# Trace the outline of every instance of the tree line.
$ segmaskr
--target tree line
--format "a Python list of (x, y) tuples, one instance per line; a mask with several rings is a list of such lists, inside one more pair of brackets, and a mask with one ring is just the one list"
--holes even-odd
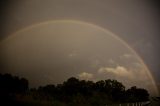
[(128, 89), (126, 89), (124, 85), (116, 80), (106, 79), (108, 80), (101, 80), (96, 82), (83, 80), (80, 80), (74, 77), (72, 77), (65, 81), (61, 84), (53, 85), (55, 84), (50, 84), (45, 86), (41, 86), (37, 88), (33, 88), (29, 89), (28, 84), (29, 86), (28, 80), (24, 78), (20, 78), (9, 74), (0, 74), (0, 94), (1, 100), (4, 99), (4, 95), (7, 99), (5, 100), (11, 100), (7, 98), (10, 98), (15, 99), (17, 94), (20, 94), (24, 96), (29, 95), (34, 100), (58, 101), (59, 101), (66, 104), (72, 103), (79, 104), (84, 104), (88, 103), (92, 105), (92, 106), (97, 105), (102, 105), (108, 103), (115, 103), (136, 102), (140, 102), (149, 100), (149, 94), (147, 90), (142, 88), (138, 88), (134, 86)]

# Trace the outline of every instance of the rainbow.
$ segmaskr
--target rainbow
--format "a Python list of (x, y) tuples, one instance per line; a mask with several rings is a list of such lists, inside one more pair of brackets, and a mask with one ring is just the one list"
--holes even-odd
[(151, 80), (151, 81), (154, 86), (155, 93), (159, 95), (159, 92), (154, 79), (151, 73), (145, 63), (141, 58), (136, 52), (133, 48), (132, 48), (123, 40), (113, 33), (108, 30), (103, 28), (104, 27), (100, 27), (100, 26), (85, 22), (81, 21), (73, 20), (51, 20), (43, 22), (36, 24), (34, 24), (28, 27), (22, 28), (24, 29), (19, 30), (16, 32), (12, 34), (6, 38), (1, 41), (0, 44), (4, 44), (2, 43), (10, 39), (11, 39), (19, 33), (26, 31), (39, 26), (49, 24), (53, 23), (51, 24), (58, 23), (73, 23), (85, 25), (95, 28), (96, 28), (108, 34), (116, 39), (126, 46), (130, 51), (136, 55), (141, 63), (144, 67), (147, 73), (147, 74)]

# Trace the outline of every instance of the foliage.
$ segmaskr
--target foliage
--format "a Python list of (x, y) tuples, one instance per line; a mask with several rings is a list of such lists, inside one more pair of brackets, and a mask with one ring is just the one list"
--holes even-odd
[[(7, 95), (10, 99), (5, 99), (7, 100), (18, 101), (18, 103), (33, 105), (35, 104), (41, 106), (46, 105), (51, 106), (49, 105), (55, 106), (53, 105), (60, 106), (72, 106), (76, 105), (83, 106), (99, 106), (107, 104), (117, 103), (134, 102), (144, 101), (148, 100), (149, 96), (148, 91), (144, 89), (135, 87), (135, 86), (130, 88), (127, 90), (125, 90), (125, 86), (121, 83), (116, 80), (107, 79), (109, 80), (101, 80), (96, 82), (83, 80), (80, 80), (76, 78), (72, 77), (65, 81), (61, 84), (54, 85), (52, 84), (44, 86), (40, 86), (38, 89), (34, 88), (28, 90), (28, 81), (24, 78), (15, 77), (8, 74), (0, 75), (0, 83), (1, 85), (0, 90), (1, 94)], [(10, 97), (11, 94), (14, 97)]]
[(145, 101), (149, 100), (149, 92), (148, 94), (147, 90), (140, 88), (136, 88), (138, 87), (134, 86), (132, 87), (126, 91), (126, 96), (128, 97), (128, 101), (131, 102), (138, 102)]

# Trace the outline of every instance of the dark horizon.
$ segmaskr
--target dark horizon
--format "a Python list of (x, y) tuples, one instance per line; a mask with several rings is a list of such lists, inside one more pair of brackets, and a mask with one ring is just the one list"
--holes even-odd
[[(0, 98), (2, 101), (0, 104), (6, 104), (7, 106), (10, 104), (19, 106), (20, 105), (24, 105), (29, 104), (26, 106), (30, 106), (32, 103), (32, 101), (38, 101), (36, 100), (47, 101), (50, 105), (50, 102), (59, 102), (61, 105), (64, 104), (68, 105), (73, 104), (79, 104), (83, 105), (88, 104), (87, 106), (94, 105), (93, 102), (97, 103), (96, 104), (96, 105), (100, 105), (109, 104), (109, 105), (121, 103), (123, 104), (130, 103), (140, 103), (145, 102), (150, 100), (150, 96), (147, 90), (146, 90), (142, 88), (138, 88), (135, 86), (130, 87), (132, 88), (126, 89), (125, 90), (125, 86), (121, 83), (116, 80), (109, 80), (111, 79), (97, 81), (97, 82), (82, 80), (72, 77), (65, 81), (61, 84), (53, 85), (55, 84), (49, 84), (45, 86), (40, 86), (36, 89), (37, 88), (33, 88), (29, 89), (29, 84), (27, 79), (18, 77), (17, 76), (13, 76), (10, 74), (0, 74), (0, 84), (1, 82), (0, 93), (1, 93)], [(31, 99), (27, 99), (27, 97), (33, 98)], [(41, 103), (43, 102), (39, 102), (39, 106)], [(96, 99), (96, 101), (93, 100)]]

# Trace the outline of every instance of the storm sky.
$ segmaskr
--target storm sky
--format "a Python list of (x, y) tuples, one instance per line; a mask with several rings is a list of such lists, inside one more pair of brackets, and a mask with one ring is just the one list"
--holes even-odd
[[(32, 25), (37, 24), (48, 21), (55, 20), (71, 20), (80, 21), (97, 25), (112, 32), (127, 43), (131, 48), (133, 48), (145, 63), (149, 69), (159, 87), (160, 80), (159, 78), (160, 74), (159, 69), (160, 69), (159, 62), (159, 52), (160, 48), (159, 39), (158, 22), (159, 12), (154, 3), (144, 0), (139, 1), (139, 0), (88, 0), (30, 0), (22, 1), (18, 0), (13, 2), (14, 1), (1, 2), (1, 20), (0, 18), (1, 26), (1, 37), (0, 35), (2, 41), (9, 36), (11, 36), (16, 32), (24, 28), (28, 27)], [(62, 29), (63, 24), (58, 24), (57, 26), (51, 24), (42, 26), (18, 33), (17, 35), (27, 35), (27, 37), (17, 37), (23, 42), (19, 42), (19, 46), (17, 47), (15, 42), (17, 42), (14, 37), (9, 45), (15, 44), (15, 46), (8, 46), (9, 53), (14, 51), (18, 54), (23, 54), (22, 51), (27, 51), (27, 47), (29, 51), (39, 50), (39, 54), (45, 52), (41, 50), (53, 50), (58, 52), (56, 53), (54, 52), (54, 56), (53, 60), (49, 59), (51, 54), (47, 54), (48, 57), (41, 57), (47, 64), (50, 63), (54, 64), (55, 60), (57, 60), (55, 64), (59, 65), (66, 64), (65, 69), (68, 70), (76, 70), (72, 72), (72, 75), (75, 76), (81, 77), (86, 76), (91, 79), (97, 78), (102, 75), (98, 74), (111, 73), (109, 75), (110, 77), (116, 74), (121, 75), (116, 70), (117, 70), (128, 75), (126, 70), (131, 70), (135, 69), (131, 63), (138, 65), (139, 60), (135, 56), (127, 47), (120, 42), (106, 34), (102, 31), (91, 28), (88, 26), (75, 24), (71, 25), (66, 23)], [(18, 60), (23, 58), (20, 56), (16, 56), (18, 57), (16, 62), (22, 65), (19, 69), (23, 68), (24, 63)], [(50, 41), (47, 45), (44, 37), (46, 37), (58, 40)], [(52, 76), (47, 76), (47, 74), (56, 77), (55, 74), (51, 74), (48, 72), (45, 76), (51, 79), (47, 82), (52, 82)], [(74, 59), (67, 64), (66, 58), (72, 58)], [(66, 73), (62, 73), (62, 76), (70, 77), (71, 75)], [(56, 35), (58, 34), (63, 36), (57, 36), (51, 37), (50, 33)], [(29, 61), (33, 61), (34, 61), (34, 57), (30, 60), (28, 59), (28, 63), (33, 63)], [(62, 70), (56, 65), (55, 70)], [(21, 44), (28, 45), (30, 44), (30, 46), (24, 46), (19, 47)], [(98, 72), (96, 73), (90, 73), (91, 69), (96, 70), (91, 72)], [(15, 53), (11, 53), (14, 55), (10, 57), (14, 59)], [(28, 72), (22, 74), (33, 75)], [(73, 63), (75, 68), (71, 69), (70, 65), (73, 66)], [(16, 52), (15, 49), (12, 50), (13, 47), (18, 48)], [(83, 68), (78, 70), (77, 70), (77, 66)], [(61, 29), (56, 29), (58, 25), (59, 25)], [(40, 74), (44, 74), (43, 71), (39, 71)], [(67, 34), (68, 33), (69, 37), (63, 37)], [(43, 41), (44, 39), (44, 44), (37, 41)], [(74, 39), (72, 43), (69, 38)], [(123, 58), (129, 58), (129, 60), (121, 59)], [(130, 64), (124, 63), (128, 60)], [(57, 49), (54, 45), (62, 49)], [(94, 44), (97, 48), (92, 48)], [(28, 58), (24, 56), (24, 61)], [(63, 60), (64, 63), (57, 62)], [(72, 46), (75, 42), (77, 44), (72, 47)], [(68, 28), (67, 33), (64, 30)], [(54, 51), (49, 51), (48, 53), (52, 53)], [(76, 64), (77, 60), (81, 62)], [(83, 55), (82, 51), (86, 51)], [(122, 76), (121, 76), (120, 80), (123, 80)], [(69, 30), (74, 30), (73, 33)], [(103, 36), (108, 37), (104, 39)], [(39, 47), (37, 49), (36, 43)], [(60, 31), (58, 30), (63, 30), (64, 32)], [(43, 36), (45, 32), (46, 36)], [(83, 37), (77, 37), (79, 36), (85, 36)], [(83, 42), (77, 42), (79, 41), (85, 41)], [(46, 46), (51, 44), (52, 46)], [(77, 47), (80, 50), (76, 50)], [(86, 59), (87, 56), (90, 59)], [(27, 67), (26, 70), (30, 70)], [(48, 69), (49, 71), (54, 69)], [(134, 73), (135, 76), (138, 73)], [(93, 76), (92, 74), (96, 75), (98, 76)], [(97, 67), (95, 68), (89, 68), (92, 67)], [(46, 66), (44, 69), (47, 70)], [(3, 45), (3, 50), (5, 47)], [(33, 69), (39, 67), (34, 67)], [(66, 43), (62, 44), (66, 41)], [(48, 48), (52, 47), (52, 49)], [(76, 34), (69, 34), (74, 33)], [(70, 36), (75, 35), (77, 36)], [(95, 36), (100, 35), (102, 36)], [(113, 49), (118, 48), (120, 49)], [(104, 54), (109, 53), (106, 55)]]

